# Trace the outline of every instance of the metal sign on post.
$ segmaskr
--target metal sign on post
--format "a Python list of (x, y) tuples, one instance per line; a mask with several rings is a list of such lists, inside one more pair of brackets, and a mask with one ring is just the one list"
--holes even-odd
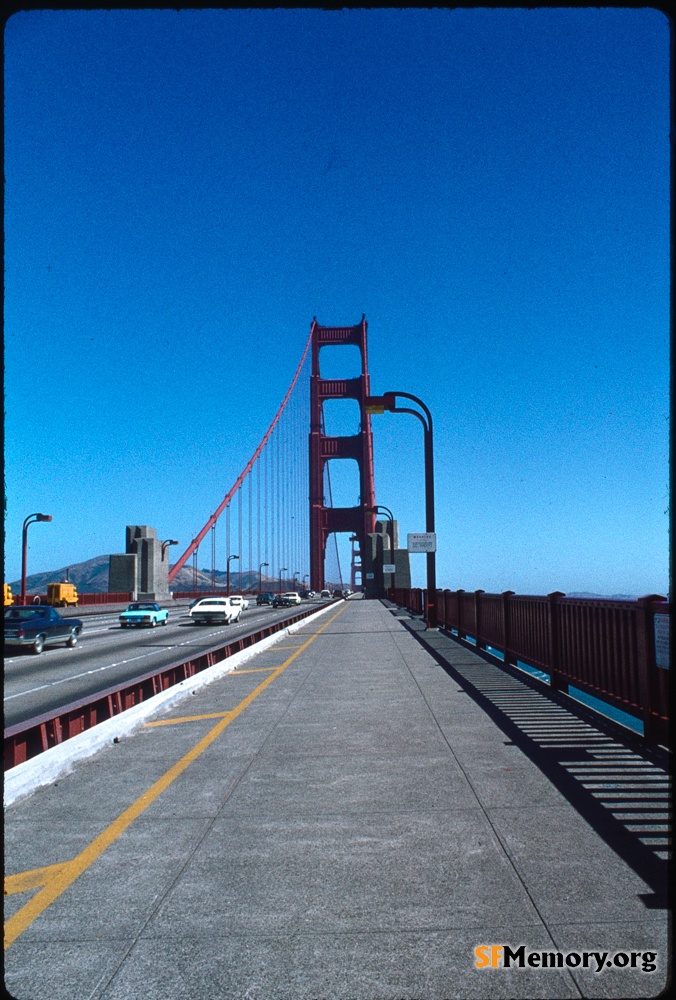
[(424, 532), (420, 533), (409, 533), (407, 536), (407, 549), (409, 553), (421, 553), (436, 552), (437, 548), (437, 539), (436, 532)]
[(396, 568), (395, 564), (385, 563), (383, 566), (383, 574), (392, 574), (396, 572)]
[(371, 572), (372, 573), (367, 572), (364, 577), (368, 580), (373, 580), (375, 576), (375, 574)]

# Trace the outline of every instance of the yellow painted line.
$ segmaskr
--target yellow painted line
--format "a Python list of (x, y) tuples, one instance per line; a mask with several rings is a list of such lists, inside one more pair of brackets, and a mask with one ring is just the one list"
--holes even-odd
[(204, 719), (219, 718), (223, 718), (231, 714), (232, 709), (225, 712), (217, 712), (191, 716), (174, 718), (145, 723), (143, 728), (147, 728), (171, 725), (187, 722), (198, 721)]
[(7, 876), (4, 881), (4, 894), (9, 895), (40, 887), (44, 885), (64, 867), (64, 862), (28, 871), (20, 874)]
[[(235, 719), (310, 645), (314, 638), (338, 617), (345, 610), (344, 606), (304, 643), (280, 666), (264, 680), (230, 712), (215, 725), (189, 752), (174, 765), (71, 861), (65, 862), (60, 866), (52, 866), (55, 870), (44, 886), (19, 910), (5, 922), (5, 950), (13, 943), (45, 909), (49, 907), (131, 824), (195, 760), (212, 744), (230, 723)], [(22, 878), (18, 875), (9, 878)]]
[(229, 677), (235, 676), (241, 674), (247, 674), (257, 672), (261, 672), (278, 669), (279, 665), (272, 665), (270, 666), (257, 668), (243, 669), (239, 669), (237, 668), (227, 675)]

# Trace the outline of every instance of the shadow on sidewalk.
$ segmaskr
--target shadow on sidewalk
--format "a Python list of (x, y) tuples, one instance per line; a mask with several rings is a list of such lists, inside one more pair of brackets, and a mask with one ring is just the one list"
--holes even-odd
[[(427, 637), (421, 620), (410, 618), (402, 623), (454, 681), (467, 693), (514, 745), (530, 759), (618, 856), (648, 884), (653, 892), (641, 895), (646, 909), (669, 909), (668, 886), (670, 867), (670, 755), (665, 749), (645, 747), (633, 733), (555, 691), (543, 691), (542, 686), (514, 667), (501, 665), (485, 654), (441, 631)], [(462, 672), (464, 665), (451, 663), (454, 652), (472, 653), (478, 662), (470, 668), (473, 672), (482, 661), (493, 669), (473, 681)], [(519, 684), (495, 686), (499, 674), (508, 675)]]

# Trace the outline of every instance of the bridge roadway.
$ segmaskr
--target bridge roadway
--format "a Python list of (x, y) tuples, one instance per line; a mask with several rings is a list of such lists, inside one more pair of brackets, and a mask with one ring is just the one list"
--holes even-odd
[[(86, 698), (92, 698), (108, 687), (121, 686), (147, 672), (161, 669), (177, 660), (195, 655), (217, 644), (233, 640), (289, 615), (289, 609), (274, 609), (269, 606), (256, 607), (253, 597), (251, 607), (243, 612), (239, 623), (229, 625), (195, 626), (188, 615), (189, 600), (171, 602), (168, 626), (156, 628), (121, 629), (118, 614), (129, 605), (109, 606), (103, 612), (85, 608), (62, 611), (64, 617), (78, 617), (85, 623), (78, 644), (73, 650), (62, 646), (49, 647), (38, 657), (27, 649), (14, 651), (4, 662), (4, 723), (6, 728), (49, 712), (56, 712), (64, 705)], [(303, 601), (303, 607), (314, 604), (321, 607), (321, 601)]]
[[(206, 1000), (310, 1000), (442, 1000), (446, 998), (655, 997), (667, 983), (668, 944), (665, 825), (669, 794), (664, 760), (582, 710), (573, 712), (451, 638), (434, 632), (383, 602), (350, 600), (328, 608), (295, 632), (86, 761), (78, 762), (70, 774), (6, 809), (6, 987), (20, 1000)], [(476, 968), (475, 947), (505, 945), (568, 955), (562, 968)], [(608, 953), (600, 974), (592, 957), (575, 968), (571, 951)], [(638, 953), (657, 952), (656, 972), (644, 972)]]

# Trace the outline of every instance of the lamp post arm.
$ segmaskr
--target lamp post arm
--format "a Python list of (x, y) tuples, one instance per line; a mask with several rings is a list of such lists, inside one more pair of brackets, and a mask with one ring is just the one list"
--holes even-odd
[[(427, 418), (429, 431), (432, 432), (432, 418), (430, 410), (421, 399), (411, 394), (403, 392), (396, 392), (392, 393), (386, 393), (385, 396), (396, 397), (398, 396), (409, 399), (418, 404), (423, 410)], [(416, 413), (416, 415), (420, 417), (417, 411), (407, 410), (399, 410), (393, 408), (394, 412), (403, 412)]]
[[(407, 413), (416, 416), (424, 426), (426, 517), (426, 532), (435, 533), (434, 471), (433, 456), (433, 427), (431, 414), (427, 406), (417, 397), (409, 393), (397, 392), (395, 393), (386, 393), (384, 398), (392, 400), (398, 396), (411, 400), (419, 405), (427, 417), (427, 422), (421, 413), (416, 410), (406, 407), (398, 407), (393, 405), (386, 407), (392, 412)], [(427, 628), (437, 629), (436, 594), (436, 552), (428, 552), (426, 556), (427, 568), (427, 603), (426, 614)]]

